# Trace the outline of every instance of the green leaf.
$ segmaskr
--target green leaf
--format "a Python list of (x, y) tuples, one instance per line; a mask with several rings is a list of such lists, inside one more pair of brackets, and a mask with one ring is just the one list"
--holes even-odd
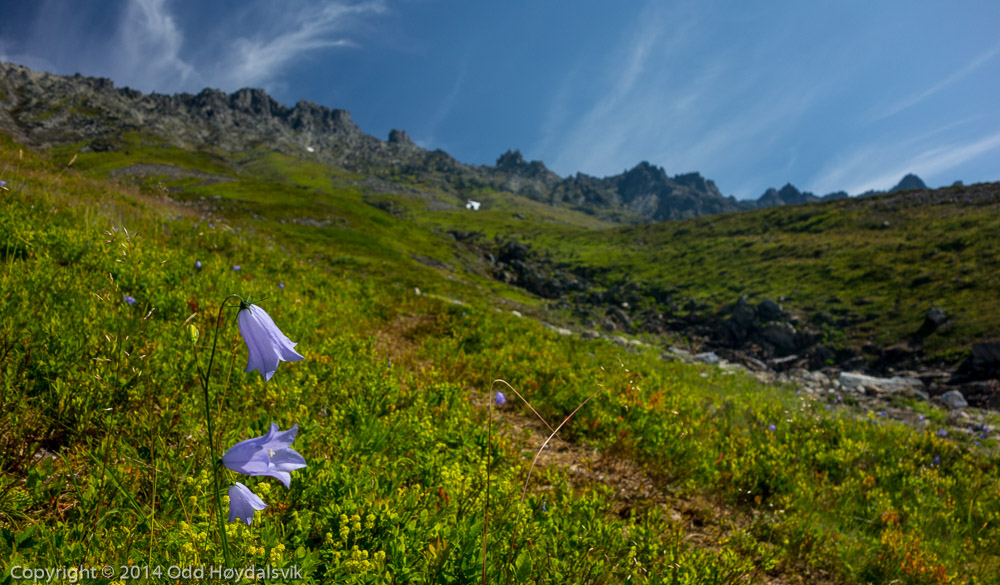
[(515, 572), (516, 580), (519, 582), (526, 582), (530, 577), (532, 569), (532, 564), (531, 557), (528, 551), (524, 550), (519, 554), (515, 562), (516, 571)]

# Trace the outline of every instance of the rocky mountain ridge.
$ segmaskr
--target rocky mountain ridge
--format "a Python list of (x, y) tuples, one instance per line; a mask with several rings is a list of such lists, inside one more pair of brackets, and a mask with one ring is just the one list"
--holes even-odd
[[(769, 189), (756, 201), (723, 196), (714, 182), (695, 172), (668, 176), (664, 169), (644, 161), (618, 175), (599, 178), (580, 173), (563, 179), (539, 161), (526, 161), (517, 149), (502, 154), (494, 166), (463, 164), (441, 150), (428, 151), (414, 144), (404, 130), (391, 130), (386, 142), (365, 133), (351, 120), (349, 112), (302, 101), (289, 109), (260, 89), (243, 89), (231, 94), (208, 88), (197, 94), (147, 94), (128, 88), (116, 88), (110, 79), (47, 74), (9, 63), (0, 63), (0, 129), (23, 143), (36, 148), (79, 143), (81, 152), (123, 149), (124, 136), (130, 133), (151, 134), (177, 147), (232, 155), (256, 148), (271, 149), (374, 177), (381, 185), (405, 177), (423, 187), (465, 197), (491, 189), (514, 193), (553, 205), (565, 205), (620, 221), (658, 221), (846, 197), (843, 191), (819, 197), (788, 184), (779, 190)], [(896, 189), (924, 183), (910, 174)]]

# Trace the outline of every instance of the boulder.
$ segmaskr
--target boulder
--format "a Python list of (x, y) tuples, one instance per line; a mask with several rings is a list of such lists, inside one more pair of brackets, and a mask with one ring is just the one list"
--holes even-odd
[(797, 348), (796, 339), (796, 330), (790, 323), (771, 323), (766, 325), (761, 333), (762, 337), (769, 343), (773, 345), (778, 351), (784, 353), (792, 352)]
[(963, 394), (971, 405), (982, 408), (986, 408), (996, 410), (1000, 410), (1000, 380), (993, 380), (972, 382), (963, 386)]
[(612, 318), (623, 328), (627, 330), (632, 329), (632, 323), (630, 317), (620, 308), (612, 305), (607, 308), (606, 313), (607, 316)]
[(952, 382), (975, 381), (993, 379), (1000, 379), (1000, 342), (981, 342), (973, 344), (970, 354), (960, 366), (953, 377)]
[(733, 322), (745, 330), (751, 329), (755, 318), (755, 314), (753, 309), (749, 304), (745, 295), (743, 295), (738, 300), (733, 310), (731, 318)]
[(831, 346), (824, 343), (813, 348), (808, 355), (809, 363), (812, 368), (817, 369), (830, 365), (834, 362), (836, 355), (834, 348)]
[(870, 376), (855, 372), (840, 372), (839, 381), (845, 390), (862, 391), (862, 387), (875, 389), (877, 392), (888, 393), (894, 393), (903, 390), (916, 390), (923, 391), (923, 384), (920, 379), (904, 377), (881, 378)]
[(781, 305), (772, 299), (768, 298), (762, 301), (757, 307), (756, 312), (757, 317), (763, 322), (776, 321), (782, 319), (784, 315)]
[(1000, 342), (982, 342), (973, 344), (971, 354), (974, 366), (981, 369), (990, 369), (997, 370), (1000, 366)]
[(944, 310), (937, 307), (933, 307), (926, 312), (924, 321), (919, 329), (916, 333), (917, 336), (925, 337), (935, 332), (948, 321), (948, 317)]
[(746, 340), (749, 334), (749, 330), (737, 322), (733, 317), (723, 322), (718, 328), (717, 335), (726, 345), (738, 347)]
[(951, 390), (936, 398), (941, 402), (953, 410), (964, 408), (968, 406), (968, 403), (962, 393), (957, 390)]

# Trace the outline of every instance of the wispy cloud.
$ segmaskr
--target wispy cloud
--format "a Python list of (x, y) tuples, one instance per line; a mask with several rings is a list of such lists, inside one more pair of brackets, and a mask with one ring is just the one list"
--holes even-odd
[[(258, 0), (248, 0), (240, 11), (231, 11), (231, 20), (217, 25), (199, 20), (181, 5), (168, 0), (126, 0), (114, 17), (113, 33), (103, 38), (79, 32), (78, 21), (102, 17), (86, 8), (50, 10), (51, 15), (40, 13), (37, 24), (40, 33), (65, 54), (52, 63), (18, 55), (10, 56), (13, 60), (50, 71), (82, 69), (89, 74), (111, 76), (117, 83), (146, 91), (171, 92), (200, 90), (207, 85), (229, 91), (249, 86), (273, 90), (280, 86), (292, 65), (306, 57), (324, 50), (361, 46), (358, 37), (369, 17), (386, 13), (388, 9), (385, 0), (330, 0), (322, 3), (289, 0), (277, 6)], [(86, 40), (87, 57), (83, 60), (79, 55)], [(0, 45), (0, 54), (5, 56), (11, 51)]]
[(884, 111), (874, 116), (872, 123), (895, 115), (919, 103), (963, 79), (987, 63), (1000, 53), (1000, 43), (993, 47), (979, 55), (962, 67), (944, 79), (926, 89), (912, 94), (890, 106)]
[(288, 65), (309, 52), (337, 47), (358, 47), (357, 43), (346, 34), (359, 17), (386, 12), (387, 8), (381, 0), (356, 3), (331, 2), (319, 7), (309, 6), (297, 12), (289, 22), (269, 36), (243, 37), (232, 40), (228, 54), (217, 72), (220, 83), (229, 88), (252, 86), (266, 86), (276, 81)]
[(458, 72), (448, 92), (440, 102), (426, 123), (426, 129), (422, 131), (424, 135), (414, 141), (423, 148), (441, 148), (446, 146), (439, 143), (436, 139), (436, 134), (439, 127), (450, 115), (465, 82), (470, 62), (469, 52), (466, 52), (460, 63)]
[(951, 171), (961, 165), (1000, 147), (1000, 131), (968, 141), (956, 142), (942, 146), (886, 145), (867, 145), (848, 154), (822, 172), (813, 184), (820, 191), (838, 189), (843, 189), (855, 194), (874, 189), (883, 190), (891, 188), (907, 173), (915, 173), (926, 179)]
[[(793, 60), (781, 71), (751, 69), (748, 64), (768, 62), (784, 48), (766, 37), (752, 46), (717, 47), (705, 42), (706, 31), (714, 25), (685, 10), (668, 13), (651, 3), (605, 65), (605, 92), (594, 96), (582, 117), (568, 118), (565, 113), (595, 76), (587, 76), (583, 65), (568, 76), (549, 108), (550, 113), (535, 151), (561, 173), (580, 171), (598, 175), (616, 173), (643, 160), (664, 166), (670, 174), (697, 171), (718, 179), (713, 171), (727, 166), (741, 169), (743, 176), (761, 172), (757, 160), (784, 139), (840, 79), (835, 72), (803, 84), (795, 79), (796, 68), (813, 68), (808, 59)], [(742, 184), (757, 195), (763, 188)], [(794, 155), (793, 151), (781, 159), (782, 166)], [(720, 185), (725, 191), (734, 185)]]
[(174, 18), (167, 10), (164, 0), (132, 0), (127, 6), (122, 16), (119, 28), (120, 50), (116, 54), (115, 77), (137, 87), (148, 88), (185, 87), (195, 75), (194, 67), (179, 57), (183, 43), (183, 36)]
[(600, 85), (609, 89), (594, 97), (588, 109), (581, 115), (572, 119), (566, 119), (566, 102), (577, 92), (581, 91), (581, 85), (590, 83), (579, 65), (571, 71), (551, 102), (548, 119), (542, 130), (542, 136), (533, 151), (541, 153), (556, 151), (550, 162), (555, 169), (565, 170), (605, 171), (615, 168), (623, 147), (643, 125), (641, 118), (645, 110), (642, 104), (652, 106), (647, 85), (651, 78), (661, 80), (662, 72), (652, 72), (650, 65), (652, 58), (661, 61), (668, 57), (673, 47), (681, 42), (684, 32), (684, 26), (675, 22), (669, 31), (670, 40), (664, 44), (663, 36), (669, 30), (654, 11), (646, 9), (643, 13), (635, 29), (625, 36), (626, 40), (609, 59), (607, 68), (598, 74), (605, 78)]

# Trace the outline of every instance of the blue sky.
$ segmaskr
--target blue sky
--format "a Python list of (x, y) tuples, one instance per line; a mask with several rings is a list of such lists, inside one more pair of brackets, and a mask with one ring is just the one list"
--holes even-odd
[(562, 1), (376, 0), (312, 2), (204, 2), (200, 0), (36, 1), (0, 5), (0, 59), (55, 73), (110, 77), (119, 86), (166, 93), (261, 86), (287, 106), (303, 99), (348, 110), (361, 129), (385, 140), (391, 128), (405, 129), (420, 146), (443, 149), (463, 162), (491, 165), (504, 150), (516, 148), (564, 176), (580, 172), (601, 177), (620, 172), (645, 159), (672, 174), (696, 171), (715, 181), (724, 194), (756, 198), (767, 188), (789, 183), (816, 193), (891, 188), (906, 172), (914, 172), (932, 186), (1000, 180), (1000, 1), (828, 1), (767, 0), (755, 2), (696, 0), (630, 2)]

